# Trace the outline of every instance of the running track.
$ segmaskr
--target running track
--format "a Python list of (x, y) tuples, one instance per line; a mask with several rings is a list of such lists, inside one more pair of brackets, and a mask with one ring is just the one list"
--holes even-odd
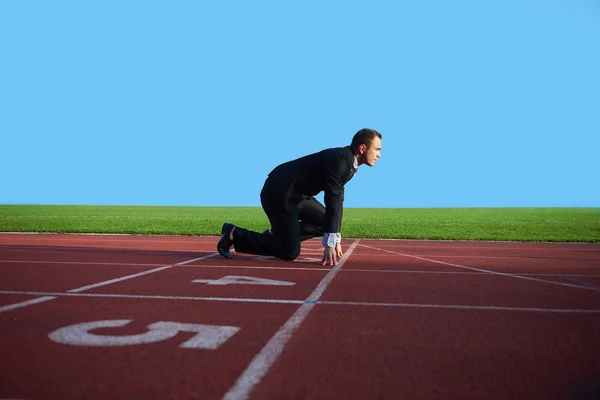
[(36, 234), (0, 234), (0, 399), (562, 399), (600, 398), (600, 244), (573, 244), (358, 240), (345, 239), (343, 260), (335, 267), (323, 267), (317, 262), (322, 253), (319, 240), (305, 242), (299, 259), (291, 262), (239, 254), (230, 261), (215, 253), (217, 237), (121, 236)]

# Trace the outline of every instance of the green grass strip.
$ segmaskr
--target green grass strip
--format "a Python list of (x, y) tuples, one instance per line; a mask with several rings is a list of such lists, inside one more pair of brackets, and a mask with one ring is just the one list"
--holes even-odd
[[(428, 209), (408, 208), (345, 208), (344, 213), (342, 235), (347, 238), (445, 239), (460, 240), (521, 241), (587, 242), (600, 242), (600, 209), (596, 208), (432, 208)], [(260, 207), (202, 207), (146, 206), (40, 205), (0, 205), (0, 232), (104, 233), (196, 235), (219, 235), (222, 224), (227, 221), (252, 230), (261, 231), (269, 227), (268, 220)]]

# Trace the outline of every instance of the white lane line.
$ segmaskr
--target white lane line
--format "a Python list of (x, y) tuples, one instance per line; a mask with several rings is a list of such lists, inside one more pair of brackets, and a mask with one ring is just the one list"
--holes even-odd
[(494, 275), (509, 277), (519, 279), (527, 280), (555, 285), (575, 288), (596, 291), (600, 291), (600, 289), (584, 286), (571, 284), (560, 282), (534, 278), (527, 276), (499, 272), (485, 269), (470, 267), (458, 264), (450, 263), (402, 253), (378, 248), (366, 245), (361, 245), (361, 246), (377, 250), (422, 260), (435, 263), (466, 269), (473, 271), (483, 272)]
[(251, 303), (292, 304), (298, 305), (306, 303), (324, 305), (359, 306), (372, 307), (409, 308), (431, 308), (494, 311), (498, 310), (505, 311), (523, 311), (557, 313), (600, 313), (600, 309), (567, 309), (528, 307), (488, 306), (455, 305), (451, 304), (429, 304), (409, 303), (375, 302), (335, 301), (317, 301), (277, 299), (243, 298), (211, 297), (189, 296), (134, 295), (102, 293), (83, 293), (49, 292), (17, 291), (0, 290), (0, 295), (17, 295), (48, 296), (48, 300), (58, 297), (101, 298), (128, 299), (159, 300), (207, 301), (224, 302)]
[[(128, 246), (122, 247), (116, 247), (108, 248), (100, 246), (89, 247), (77, 246), (64, 246), (60, 245), (40, 246), (31, 246), (26, 244), (20, 245), (9, 245), (0, 243), (0, 248), (6, 249), (16, 253), (24, 253), (29, 252), (32, 250), (38, 250), (42, 253), (61, 251), (61, 252), (74, 250), (77, 251), (84, 249), (86, 253), (99, 253), (132, 252), (143, 252), (154, 253), (158, 252), (163, 255), (173, 253), (179, 253), (183, 252), (187, 253), (194, 252), (209, 252), (214, 250), (214, 247), (209, 248), (197, 247), (193, 247), (193, 249), (174, 249), (140, 248)], [(131, 245), (135, 245), (139, 243), (131, 243)]]
[(108, 285), (114, 283), (150, 274), (172, 268), (180, 265), (184, 265), (193, 262), (209, 258), (214, 256), (219, 253), (214, 253), (209, 255), (193, 259), (170, 265), (161, 267), (146, 271), (134, 274), (129, 275), (119, 278), (109, 280), (74, 289), (67, 291), (71, 293), (76, 293), (84, 291), (90, 289)]
[(44, 295), (58, 297), (76, 297), (99, 298), (137, 299), (156, 300), (182, 300), (205, 301), (235, 302), (248, 303), (263, 303), (286, 304), (302, 304), (306, 302), (304, 300), (271, 299), (249, 298), (238, 298), (216, 297), (184, 296), (140, 295), (115, 294), (105, 293), (80, 293), (58, 292), (41, 292), (0, 290), (0, 294), (19, 295)]
[[(553, 261), (576, 262), (586, 261), (587, 262), (600, 262), (600, 259), (580, 258), (568, 258), (565, 256), (561, 257), (529, 256), (496, 256), (474, 255), (440, 255), (436, 253), (434, 254), (412, 254), (410, 255), (421, 257), (450, 258), (479, 259), (499, 259), (522, 260), (536, 260)], [(395, 256), (391, 254), (387, 255), (378, 254), (376, 251), (372, 253), (361, 253), (362, 256), (371, 256), (392, 257)]]
[(46, 296), (42, 297), (26, 301), (9, 305), (3, 306), (0, 307), (0, 313), (11, 310), (24, 307), (31, 305), (36, 304), (55, 299), (57, 297), (49, 296)]
[[(69, 261), (27, 261), (21, 260), (17, 261), (9, 260), (0, 260), (0, 263), (43, 264), (74, 265), (92, 265), (115, 266), (134, 266), (157, 267), (164, 266), (164, 264), (147, 263), (129, 263), (107, 262), (91, 262)], [(255, 266), (229, 265), (225, 266), (228, 268), (250, 268), (263, 269), (286, 270), (317, 270), (328, 271), (332, 268), (324, 268), (319, 264), (320, 259), (312, 258), (313, 259), (295, 260), (295, 262), (310, 263), (316, 264), (320, 267), (269, 267), (257, 265)], [(223, 268), (225, 265), (204, 265), (200, 264), (198, 265), (175, 265), (176, 267), (195, 268)]]
[(364, 306), (387, 307), (414, 308), (427, 308), (450, 309), (480, 310), (487, 311), (517, 311), (532, 312), (555, 313), (600, 313), (600, 309), (561, 309), (549, 308), (527, 307), (516, 307), (494, 306), (471, 306), (467, 305), (435, 304), (402, 303), (353, 302), (331, 301), (320, 301), (319, 304), (328, 305), (347, 305)]
[(302, 305), (298, 309), (275, 334), (256, 356), (252, 360), (244, 372), (238, 378), (234, 384), (224, 396), (224, 400), (230, 400), (247, 399), (253, 389), (265, 375), (281, 353), (289, 341), (296, 330), (306, 318), (313, 308), (326, 288), (351, 255), (360, 240), (357, 240), (350, 246), (336, 266), (324, 277)]
[[(68, 293), (76, 293), (97, 287), (141, 276), (160, 271), (177, 266), (212, 257), (219, 253), (214, 253), (209, 255), (185, 261), (178, 263), (131, 275), (98, 283), (75, 289), (69, 290)], [(55, 299), (55, 298), (65, 294), (58, 293), (54, 293), (50, 295), (45, 294), (44, 297), (10, 305), (0, 307), (0, 312), (7, 311)], [(27, 294), (38, 295), (42, 292), (28, 292), (24, 291), (20, 292), (16, 291), (0, 291), (0, 293), (7, 294)]]
[(490, 259), (497, 259), (520, 260), (538, 260), (549, 261), (572, 262), (579, 262), (583, 261), (588, 262), (600, 262), (600, 259), (580, 258), (570, 258), (567, 256), (558, 257), (544, 256), (494, 256), (472, 255), (467, 256), (457, 255), (448, 255), (426, 254), (419, 254), (416, 256), (425, 257), (449, 258)]
[[(413, 273), (418, 274), (430, 274), (434, 275), (438, 274), (445, 275), (490, 275), (486, 272), (466, 271), (443, 271), (421, 270), (399, 270), (377, 269), (352, 269), (348, 268), (343, 271), (346, 272), (354, 272), (377, 273), (398, 273), (409, 274)], [(561, 278), (576, 277), (600, 277), (600, 274), (570, 274), (558, 273), (554, 274), (550, 273), (519, 273), (515, 273), (522, 276), (534, 276), (557, 277)]]
[(581, 276), (569, 275), (571, 276), (565, 276), (565, 278), (571, 281), (582, 285), (585, 286), (593, 288), (600, 289), (600, 286), (597, 285), (591, 282), (581, 279)]
[(394, 244), (386, 243), (386, 239), (383, 240), (370, 238), (362, 241), (371, 242), (383, 242), (383, 247), (381, 243), (377, 246), (384, 248), (407, 250), (422, 251), (427, 249), (442, 250), (458, 250), (471, 249), (485, 251), (512, 250), (540, 252), (557, 251), (565, 251), (570, 252), (582, 250), (586, 252), (600, 253), (600, 247), (597, 243), (541, 242), (538, 247), (526, 246), (503, 246), (509, 244), (518, 244), (523, 242), (491, 241), (477, 241), (480, 243), (486, 243), (490, 246), (470, 246), (465, 244), (470, 243), (474, 241), (455, 241), (443, 239), (441, 240), (418, 240), (414, 241), (408, 240), (397, 240)]
[(91, 262), (69, 261), (30, 261), (18, 260), (20, 261), (12, 260), (0, 260), (0, 263), (13, 263), (36, 264), (52, 264), (83, 265), (90, 265), (123, 266), (161, 266), (165, 264), (153, 264), (131, 263), (125, 263), (103, 262)]
[(98, 287), (103, 286), (122, 281), (138, 277), (157, 272), (171, 268), (171, 266), (164, 266), (158, 268), (134, 274), (101, 282), (70, 290), (68, 292), (76, 293)]
[[(193, 245), (199, 244), (197, 245), (208, 244), (206, 243), (197, 243), (192, 240), (196, 239), (184, 240), (164, 240), (142, 239), (135, 239), (134, 236), (139, 236), (136, 234), (103, 234), (99, 233), (89, 234), (85, 234), (85, 236), (80, 236), (80, 234), (63, 234), (69, 236), (58, 237), (56, 236), (52, 237), (52, 234), (39, 233), (35, 232), (0, 232), (0, 236), (17, 235), (46, 236), (43, 240), (52, 240), (56, 241), (60, 240), (70, 242), (83, 242), (85, 244), (96, 241), (107, 242), (114, 242), (133, 245), (142, 243), (142, 244), (165, 243), (169, 244), (178, 243)], [(124, 240), (123, 236), (129, 236), (133, 240)], [(4, 246), (24, 246), (17, 244), (8, 244)], [(112, 238), (110, 236), (119, 236)]]

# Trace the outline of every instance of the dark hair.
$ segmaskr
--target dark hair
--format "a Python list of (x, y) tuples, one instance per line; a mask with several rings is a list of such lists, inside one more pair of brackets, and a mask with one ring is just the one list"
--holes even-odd
[(375, 136), (376, 136), (382, 139), (382, 134), (375, 130), (367, 128), (363, 128), (356, 132), (351, 142), (351, 146), (355, 151), (360, 145), (364, 144), (368, 147)]

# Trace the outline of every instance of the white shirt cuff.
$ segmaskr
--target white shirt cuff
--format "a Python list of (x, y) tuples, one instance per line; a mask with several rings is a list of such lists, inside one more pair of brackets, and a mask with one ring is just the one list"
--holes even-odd
[(339, 233), (324, 233), (323, 240), (322, 238), (322, 243), (324, 246), (331, 247), (335, 247), (337, 243), (338, 244), (341, 243), (341, 234)]

